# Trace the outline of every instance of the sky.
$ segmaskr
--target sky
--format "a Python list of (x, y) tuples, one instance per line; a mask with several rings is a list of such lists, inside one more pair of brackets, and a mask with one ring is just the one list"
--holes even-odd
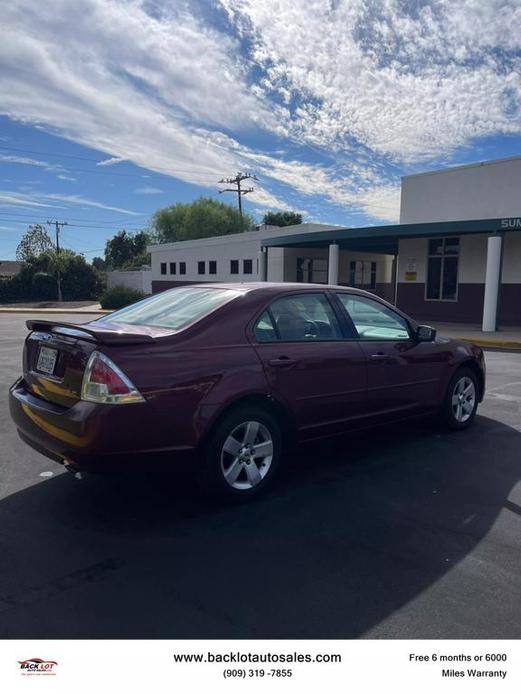
[(243, 198), (245, 209), (259, 221), (266, 210), (297, 210), (309, 221), (355, 226), (395, 223), (399, 218), (400, 177), (411, 173), (521, 154), (521, 0), (114, 0), (15, 0), (3, 5), (0, 29), (0, 259), (14, 259), (19, 239), (29, 224), (63, 220), (62, 244), (91, 258), (103, 254), (105, 240), (122, 228), (133, 232), (146, 227), (157, 208), (207, 195), (236, 205), (236, 195), (219, 192), (219, 180), (245, 170), (256, 175), (253, 192)]

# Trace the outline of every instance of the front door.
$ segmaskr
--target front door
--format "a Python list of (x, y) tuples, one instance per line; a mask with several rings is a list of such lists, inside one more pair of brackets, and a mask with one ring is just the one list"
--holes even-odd
[(325, 292), (307, 292), (287, 295), (274, 301), (258, 320), (254, 328), (255, 348), (262, 362), (269, 385), (274, 395), (287, 404), (293, 414), (301, 437), (308, 438), (336, 433), (344, 430), (367, 414), (366, 369), (364, 352), (356, 341), (349, 341), (344, 338), (334, 310)]
[(449, 353), (433, 343), (419, 342), (411, 335), (408, 322), (399, 314), (384, 304), (374, 299), (354, 294), (339, 292), (337, 296), (353, 323), (359, 337), (359, 344), (364, 353), (367, 365), (368, 395), (367, 405), (369, 414), (381, 421), (431, 410), (437, 405), (440, 391), (439, 384), (446, 370)]

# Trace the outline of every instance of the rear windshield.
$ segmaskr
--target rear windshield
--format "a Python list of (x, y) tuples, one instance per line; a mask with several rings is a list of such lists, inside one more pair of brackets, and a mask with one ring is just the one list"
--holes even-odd
[(119, 310), (103, 318), (100, 322), (106, 321), (165, 328), (180, 330), (242, 294), (241, 292), (228, 289), (189, 287), (180, 287), (160, 293)]

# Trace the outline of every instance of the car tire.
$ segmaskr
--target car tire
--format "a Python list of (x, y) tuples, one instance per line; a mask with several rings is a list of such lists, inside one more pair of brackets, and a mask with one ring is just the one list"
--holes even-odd
[(467, 428), (473, 423), (477, 410), (479, 395), (479, 385), (474, 371), (470, 368), (462, 367), (457, 370), (449, 382), (441, 414), (443, 421), (448, 428), (455, 430), (462, 430)]
[(282, 453), (282, 435), (280, 427), (275, 418), (261, 407), (249, 406), (235, 408), (225, 415), (215, 426), (210, 434), (202, 452), (197, 478), (200, 489), (207, 495), (236, 500), (245, 500), (258, 495), (269, 486), (279, 466)]

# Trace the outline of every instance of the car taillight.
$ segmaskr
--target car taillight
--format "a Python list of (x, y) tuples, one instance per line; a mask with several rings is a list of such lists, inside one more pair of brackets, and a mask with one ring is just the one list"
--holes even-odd
[(92, 402), (108, 404), (123, 404), (144, 401), (143, 397), (124, 373), (107, 356), (95, 350), (90, 356), (83, 378), (81, 392), (81, 399)]

